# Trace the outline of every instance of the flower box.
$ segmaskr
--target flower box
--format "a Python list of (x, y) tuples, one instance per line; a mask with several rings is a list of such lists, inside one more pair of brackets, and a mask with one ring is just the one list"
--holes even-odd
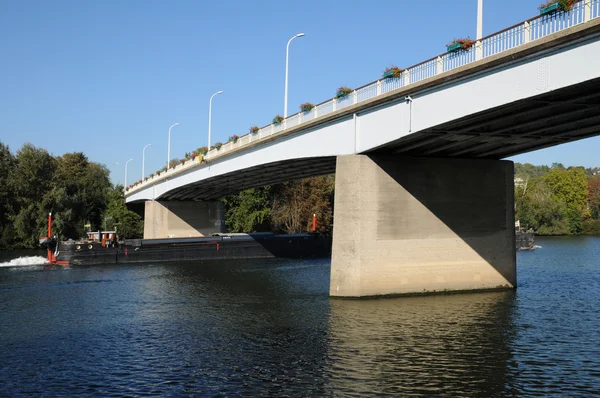
[(467, 50), (472, 47), (475, 43), (475, 41), (468, 38), (464, 38), (466, 39), (457, 39), (453, 41), (447, 45), (447, 52), (453, 52), (461, 50)]
[(340, 87), (336, 92), (336, 98), (342, 98), (348, 96), (352, 91), (353, 90), (347, 87)]
[(219, 148), (221, 148), (223, 144), (221, 142), (217, 142), (211, 147), (213, 148), (217, 150), (217, 151), (221, 149)]
[(229, 137), (228, 141), (231, 142), (236, 143), (238, 141), (239, 137), (237, 135), (233, 135)]
[(554, 3), (542, 8), (540, 8), (540, 15), (544, 15), (553, 13), (559, 10), (560, 6), (561, 5), (557, 2), (558, 3)]
[(250, 126), (249, 132), (253, 134), (257, 134), (259, 132), (259, 128), (256, 126), (252, 126), (251, 128)]
[(393, 67), (386, 68), (383, 74), (383, 78), (385, 79), (390, 78), (400, 78), (402, 73), (402, 71), (396, 66), (391, 66)]
[(311, 103), (309, 103), (308, 102), (300, 105), (300, 110), (303, 112), (310, 112), (314, 107), (315, 106)]
[(462, 44), (458, 42), (451, 44), (447, 46), (447, 52), (452, 52), (456, 51), (460, 49), (462, 49)]
[(272, 121), (273, 124), (278, 125), (282, 123), (283, 119), (283, 117), (279, 115), (278, 115), (274, 117)]

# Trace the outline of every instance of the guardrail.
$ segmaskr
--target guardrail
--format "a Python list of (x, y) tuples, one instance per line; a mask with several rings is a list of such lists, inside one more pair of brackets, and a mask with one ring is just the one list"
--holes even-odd
[[(241, 137), (235, 142), (228, 142), (219, 149), (211, 149), (204, 158), (207, 161), (220, 157), (231, 151), (264, 139), (284, 130), (318, 118), (344, 108), (367, 100), (437, 75), (505, 51), (510, 50), (560, 31), (586, 22), (592, 19), (600, 17), (600, 0), (582, 0), (574, 4), (571, 10), (547, 15), (540, 15), (480, 39), (470, 49), (445, 53), (405, 69), (399, 78), (383, 78), (357, 88), (346, 97), (330, 99), (317, 105), (310, 112), (299, 112), (288, 117), (279, 124), (270, 124), (263, 127), (256, 133), (249, 133)], [(138, 184), (126, 191), (127, 195), (147, 185), (152, 184), (200, 164), (200, 160), (187, 160), (185, 163)]]

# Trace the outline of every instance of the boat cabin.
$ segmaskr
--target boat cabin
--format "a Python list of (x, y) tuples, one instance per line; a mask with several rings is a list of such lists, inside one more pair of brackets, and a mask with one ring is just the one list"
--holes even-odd
[(93, 242), (101, 242), (103, 247), (114, 247), (116, 240), (116, 231), (91, 231), (87, 233), (88, 241)]

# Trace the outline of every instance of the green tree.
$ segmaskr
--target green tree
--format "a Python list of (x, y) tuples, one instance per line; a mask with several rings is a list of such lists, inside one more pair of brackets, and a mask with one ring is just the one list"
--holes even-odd
[(14, 195), (9, 183), (10, 183), (9, 176), (11, 175), (16, 164), (16, 160), (7, 146), (0, 142), (0, 249), (10, 247), (13, 240), (13, 228), (10, 219), (13, 211), (12, 204), (14, 200)]
[(578, 167), (567, 169), (558, 167), (554, 167), (543, 178), (544, 183), (551, 189), (552, 193), (553, 199), (566, 205), (566, 214), (570, 227), (571, 234), (581, 234), (583, 231), (583, 221), (589, 214), (587, 209), (588, 193), (588, 184), (585, 171), (582, 167)]
[(109, 230), (117, 230), (117, 233), (120, 238), (141, 238), (143, 235), (143, 221), (139, 215), (126, 207), (123, 191), (123, 186), (118, 185), (113, 188), (109, 188), (106, 192), (107, 200), (107, 207), (102, 216), (103, 223), (102, 228)]
[(535, 178), (529, 180), (525, 191), (525, 186), (518, 186), (515, 190), (515, 198), (516, 218), (520, 220), (522, 226), (534, 229), (538, 235), (564, 235), (570, 233), (570, 226), (567, 217), (567, 208), (565, 203), (556, 199), (553, 195), (553, 193), (549, 186), (545, 184), (542, 178)]
[(223, 198), (225, 213), (225, 221), (227, 229), (232, 232), (241, 232), (246, 233), (258, 231), (269, 231), (270, 227), (269, 223), (271, 214), (271, 186), (263, 186), (265, 187), (247, 189), (236, 194), (229, 195)]
[(13, 213), (11, 217), (14, 229), (14, 235), (24, 247), (35, 247), (40, 236), (46, 235), (47, 214), (54, 210), (56, 196), (49, 193), (53, 190), (52, 181), (53, 175), (56, 168), (56, 161), (46, 150), (37, 148), (30, 144), (25, 144), (16, 154), (16, 164), (9, 176), (8, 184), (15, 196), (13, 203)]

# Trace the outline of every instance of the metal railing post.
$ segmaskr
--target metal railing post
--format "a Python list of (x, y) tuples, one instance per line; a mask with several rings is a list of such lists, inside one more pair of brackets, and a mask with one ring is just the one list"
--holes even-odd
[(483, 57), (483, 51), (482, 44), (481, 40), (477, 40), (475, 44), (475, 60), (477, 61), (482, 59)]
[(353, 104), (357, 104), (358, 100), (357, 99), (357, 92), (358, 91), (354, 90), (353, 95)]
[(332, 107), (332, 111), (336, 111), (337, 99), (338, 98), (335, 98), (331, 101), (333, 101)]
[(589, 21), (591, 18), (592, 4), (592, 0), (584, 0), (584, 5), (583, 3), (584, 10), (583, 21), (584, 23)]
[(437, 59), (436, 74), (440, 74), (443, 73), (443, 60), (441, 56), (438, 56)]
[(524, 24), (523, 33), (523, 44), (530, 42), (531, 36), (531, 29), (530, 24), (527, 20)]
[(381, 95), (382, 91), (382, 81), (380, 80), (377, 81), (376, 96), (377, 96)]

